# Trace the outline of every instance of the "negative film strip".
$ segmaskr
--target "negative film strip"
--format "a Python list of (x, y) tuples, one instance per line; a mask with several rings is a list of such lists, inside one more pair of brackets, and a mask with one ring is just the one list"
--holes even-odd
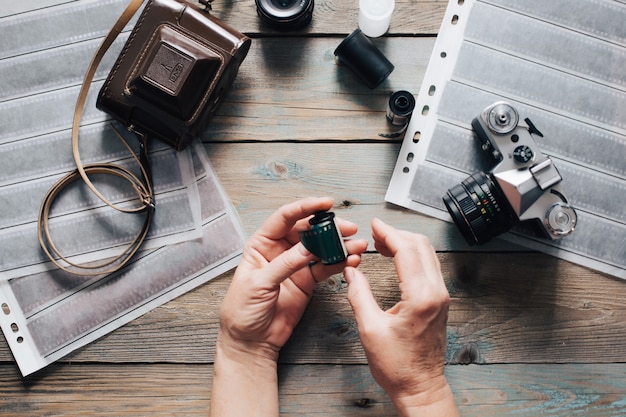
[[(481, 150), (470, 123), (479, 112), (494, 101), (506, 100), (540, 127), (544, 137), (536, 142), (541, 150), (553, 160), (563, 179), (562, 186), (579, 215), (576, 231), (562, 240), (550, 241), (536, 237), (524, 223), (502, 236), (508, 240), (626, 279), (626, 250), (623, 239), (626, 229), (626, 167), (626, 80), (623, 69), (626, 65), (626, 34), (623, 23), (626, 18), (626, 4), (620, 1), (581, 0), (574, 4), (565, 0), (468, 0), (449, 3), (399, 155), (385, 200), (445, 220), (451, 219), (440, 199), (447, 189), (461, 181), (470, 173), (491, 168), (494, 162)], [(506, 25), (492, 25), (506, 20)]]

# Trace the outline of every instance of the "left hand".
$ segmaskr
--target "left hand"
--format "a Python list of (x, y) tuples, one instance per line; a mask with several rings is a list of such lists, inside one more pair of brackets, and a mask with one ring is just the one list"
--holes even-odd
[[(308, 198), (283, 206), (271, 215), (261, 227), (246, 243), (241, 260), (222, 305), (219, 338), (221, 348), (260, 356), (276, 361), (280, 350), (288, 340), (311, 298), (315, 286), (348, 266), (356, 267), (360, 262), (360, 255), (367, 249), (367, 240), (349, 240), (345, 242), (349, 255), (345, 261), (334, 265), (323, 265), (320, 261), (309, 267), (309, 262), (317, 260), (299, 241), (298, 231), (308, 229), (307, 219), (317, 211), (332, 209), (333, 200), (329, 198)], [(337, 225), (344, 237), (353, 236), (357, 231), (357, 225), (337, 218)]]

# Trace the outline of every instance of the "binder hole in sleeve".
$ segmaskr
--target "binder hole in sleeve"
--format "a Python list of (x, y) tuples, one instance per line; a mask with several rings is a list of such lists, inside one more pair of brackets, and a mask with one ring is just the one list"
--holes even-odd
[(421, 132), (420, 131), (416, 131), (413, 136), (413, 142), (415, 143), (419, 142), (421, 136)]
[(422, 109), (422, 114), (423, 116), (427, 116), (429, 112), (429, 106), (425, 105)]
[(19, 326), (15, 323), (11, 323), (10, 328), (11, 326), (11, 330), (15, 333), (17, 333), (19, 330)]
[(9, 315), (11, 312), (9, 305), (6, 303), (4, 303), (1, 305), (2, 311), (5, 315)]

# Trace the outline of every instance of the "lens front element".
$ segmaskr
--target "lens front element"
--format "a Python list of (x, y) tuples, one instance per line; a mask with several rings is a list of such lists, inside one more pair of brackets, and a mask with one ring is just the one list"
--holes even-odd
[(311, 22), (314, 5), (314, 0), (255, 0), (257, 8), (257, 12), (262, 21), (273, 28), (281, 30), (292, 30), (303, 26)]
[(507, 200), (497, 187), (490, 176), (482, 172), (473, 174), (459, 184), (450, 189), (443, 198), (445, 206), (465, 239), (470, 245), (483, 244), (493, 237), (506, 231), (518, 220), (509, 205)]
[(291, 6), (297, 2), (297, 0), (271, 0), (271, 2), (275, 7), (285, 9), (289, 8)]

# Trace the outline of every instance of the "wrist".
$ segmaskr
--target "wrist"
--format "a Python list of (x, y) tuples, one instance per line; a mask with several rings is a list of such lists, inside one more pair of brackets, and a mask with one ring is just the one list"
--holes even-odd
[(397, 396), (390, 396), (398, 413), (402, 417), (422, 416), (425, 417), (438, 417), (442, 416), (449, 417), (455, 417), (460, 415), (455, 403), (452, 391), (444, 376), (442, 376), (433, 382), (429, 389), (412, 394), (401, 395)]
[(278, 387), (277, 364), (276, 360), (264, 350), (251, 349), (243, 344), (236, 344), (224, 341), (219, 336), (216, 345), (210, 411), (210, 417), (235, 417), (242, 416), (257, 417), (278, 416)]
[(229, 363), (235, 363), (250, 367), (253, 369), (261, 369), (276, 370), (279, 351), (270, 346), (257, 343), (239, 341), (235, 341), (225, 336), (220, 332), (217, 339), (215, 352), (216, 356), (215, 362), (222, 361)]

